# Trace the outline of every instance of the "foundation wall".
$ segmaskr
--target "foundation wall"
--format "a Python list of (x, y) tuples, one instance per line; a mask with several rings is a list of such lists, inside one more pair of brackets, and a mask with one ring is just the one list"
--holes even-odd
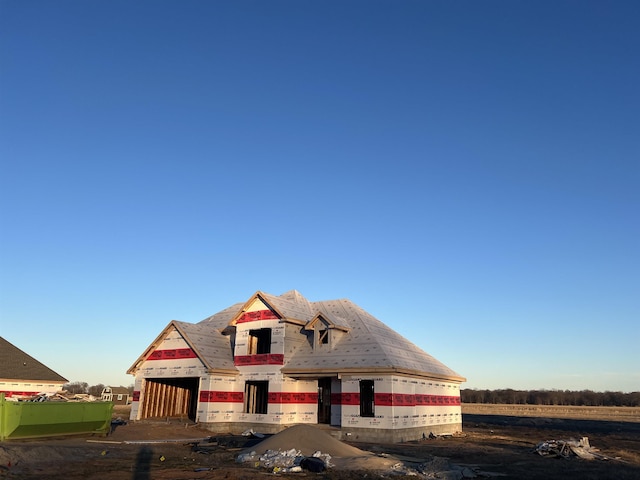
[[(363, 442), (400, 443), (422, 439), (429, 436), (430, 432), (436, 435), (450, 435), (453, 433), (462, 431), (462, 423), (456, 424), (447, 424), (435, 425), (429, 428), (408, 428), (392, 429), (370, 428), (354, 428), (344, 427), (340, 430), (340, 434), (336, 437), (343, 441)], [(451, 431), (452, 427), (455, 430)]]

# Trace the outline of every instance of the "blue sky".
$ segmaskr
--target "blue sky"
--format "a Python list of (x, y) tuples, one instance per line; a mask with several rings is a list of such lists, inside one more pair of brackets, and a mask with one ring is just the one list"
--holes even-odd
[(427, 1), (0, 1), (0, 334), (72, 381), (129, 385), (134, 379), (124, 373), (171, 319), (198, 321), (261, 290), (276, 295), (295, 288), (312, 301), (347, 297), (467, 378), (466, 388), (640, 390), (640, 283), (640, 60), (640, 3), (632, 1), (445, 2)]

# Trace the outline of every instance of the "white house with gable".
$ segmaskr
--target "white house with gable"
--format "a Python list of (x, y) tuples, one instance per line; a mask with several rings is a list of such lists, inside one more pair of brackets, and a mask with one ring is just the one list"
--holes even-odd
[(276, 296), (258, 291), (243, 303), (238, 303), (195, 324), (172, 320), (127, 372), (136, 377), (130, 420), (170, 417), (184, 417), (204, 425), (213, 432), (239, 433), (250, 428), (266, 433), (274, 433), (294, 424), (323, 424), (335, 430), (336, 437), (356, 440), (397, 442), (418, 439), (430, 434), (451, 434), (462, 430), (460, 385), (465, 379), (371, 315), (347, 299), (311, 302), (295, 290)]

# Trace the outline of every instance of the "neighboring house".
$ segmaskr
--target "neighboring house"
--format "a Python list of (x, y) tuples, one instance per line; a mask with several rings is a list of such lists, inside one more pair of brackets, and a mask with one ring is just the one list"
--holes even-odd
[(112, 402), (116, 405), (128, 405), (131, 400), (129, 390), (125, 387), (113, 387), (107, 386), (102, 390), (101, 397), (101, 401), (108, 401)]
[(172, 320), (127, 372), (135, 377), (131, 420), (159, 417), (188, 417), (215, 432), (240, 432), (250, 428), (265, 433), (275, 433), (292, 424), (326, 424), (337, 437), (363, 441), (402, 441), (422, 438), (431, 434), (450, 434), (462, 430), (460, 399), (460, 385), (465, 379), (347, 299), (311, 302), (294, 290), (278, 296), (257, 292), (244, 303), (238, 303), (195, 324)]
[(28, 398), (40, 393), (55, 393), (62, 390), (63, 385), (69, 381), (0, 336), (0, 393), (4, 393), (7, 398)]

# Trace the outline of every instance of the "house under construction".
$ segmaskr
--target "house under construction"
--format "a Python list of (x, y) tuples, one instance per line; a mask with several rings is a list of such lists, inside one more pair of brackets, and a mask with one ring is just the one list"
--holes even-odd
[(136, 377), (130, 419), (184, 417), (205, 425), (212, 431), (238, 433), (250, 428), (265, 433), (274, 433), (294, 424), (324, 424), (333, 429), (336, 437), (356, 440), (396, 442), (417, 439), (430, 434), (449, 434), (462, 430), (460, 385), (465, 379), (347, 299), (311, 302), (294, 290), (278, 296), (257, 292), (244, 303), (237, 303), (195, 324), (172, 320), (127, 372)]

